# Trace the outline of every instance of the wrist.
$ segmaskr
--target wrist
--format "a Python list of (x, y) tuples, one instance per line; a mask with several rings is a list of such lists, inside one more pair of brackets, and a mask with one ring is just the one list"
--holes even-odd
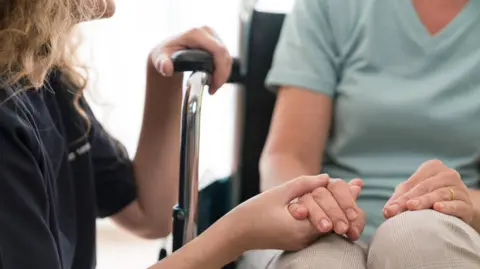
[(232, 211), (226, 215), (217, 222), (219, 226), (221, 226), (220, 230), (225, 232), (224, 238), (226, 243), (232, 251), (237, 257), (241, 255), (246, 251), (253, 249), (253, 246), (251, 246), (252, 241), (250, 239), (248, 225), (245, 225), (244, 219), (239, 215), (239, 210), (243, 206), (239, 205), (240, 208), (236, 208)]

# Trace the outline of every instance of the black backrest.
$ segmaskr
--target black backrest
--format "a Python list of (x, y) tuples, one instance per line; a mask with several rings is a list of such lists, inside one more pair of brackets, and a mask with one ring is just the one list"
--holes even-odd
[(245, 76), (243, 82), (245, 88), (244, 95), (244, 106), (242, 142), (240, 149), (241, 154), (239, 162), (240, 190), (240, 199), (243, 201), (259, 193), (259, 161), (265, 142), (268, 132), (275, 102), (276, 96), (265, 88), (265, 79), (270, 69), (275, 48), (279, 38), (285, 15), (280, 13), (269, 13), (254, 11), (251, 17), (249, 29), (247, 29), (248, 37), (246, 44), (247, 48), (243, 57), (247, 59), (245, 63), (247, 67)]

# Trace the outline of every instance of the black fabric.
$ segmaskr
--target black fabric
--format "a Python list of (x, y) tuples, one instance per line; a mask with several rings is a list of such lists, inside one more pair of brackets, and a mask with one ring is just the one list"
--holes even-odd
[(285, 14), (269, 13), (254, 11), (251, 17), (250, 27), (246, 27), (248, 31), (248, 35), (246, 55), (242, 56), (247, 59), (247, 71), (243, 83), (245, 88), (243, 104), (244, 112), (243, 118), (244, 122), (242, 137), (242, 141), (239, 173), (241, 177), (240, 183), (241, 185), (241, 202), (246, 200), (258, 194), (260, 190), (259, 162), (268, 134), (276, 99), (276, 95), (266, 89), (265, 84), (265, 79), (271, 67), (273, 56), (282, 28)]
[(128, 158), (123, 147), (106, 133), (84, 101), (81, 102), (92, 124), (91, 131), (87, 133), (87, 123), (74, 108), (73, 101), (74, 95), (58, 75), (52, 75), (49, 82), (42, 89), (19, 92), (15, 89), (0, 89), (0, 269), (44, 268), (53, 269), (86, 269), (95, 267), (95, 221), (97, 217), (106, 217), (118, 212), (136, 198), (132, 164)]

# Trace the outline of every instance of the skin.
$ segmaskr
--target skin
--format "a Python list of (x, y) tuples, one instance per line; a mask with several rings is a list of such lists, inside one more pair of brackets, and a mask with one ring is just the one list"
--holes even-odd
[[(167, 235), (171, 229), (171, 209), (177, 199), (179, 154), (181, 92), (182, 74), (173, 74), (173, 67), (170, 57), (173, 52), (187, 48), (198, 48), (206, 50), (214, 56), (216, 68), (210, 93), (214, 94), (219, 87), (228, 79), (232, 60), (225, 47), (216, 37), (212, 29), (205, 27), (189, 30), (176, 37), (170, 39), (155, 47), (150, 54), (147, 63), (147, 92), (144, 117), (138, 149), (134, 161), (139, 198), (113, 217), (115, 222), (136, 234), (148, 238), (154, 238)], [(234, 209), (201, 235), (172, 255), (150, 267), (154, 269), (171, 268), (183, 269), (198, 268), (218, 268), (234, 260), (247, 250), (256, 249), (282, 249), (295, 251), (305, 247), (320, 235), (316, 228), (307, 220), (297, 220), (289, 213), (288, 206), (292, 200), (320, 188), (327, 188), (330, 178), (324, 174), (319, 176), (300, 177), (250, 199)], [(113, 1), (100, 1), (99, 3), (108, 4), (107, 9), (114, 10)]]
[[(310, 175), (320, 173), (323, 153), (331, 125), (333, 103), (330, 97), (300, 88), (287, 86), (281, 88), (278, 94), (269, 134), (260, 162), (261, 186), (263, 190), (282, 184), (290, 179), (300, 175)], [(458, 173), (435, 160), (426, 161), (412, 177), (399, 186), (385, 206), (384, 214), (387, 219), (407, 210), (435, 209), (440, 212), (461, 218), (480, 232), (480, 191), (469, 189), (464, 185)], [(298, 219), (308, 218), (312, 223), (322, 234), (327, 231), (345, 235), (345, 229), (338, 221), (348, 219), (348, 210), (353, 209), (358, 215), (357, 219), (348, 223), (349, 227), (346, 234), (350, 239), (355, 240), (359, 230), (360, 234), (365, 224), (363, 217), (354, 202), (358, 194), (353, 193), (349, 198), (345, 181), (334, 188), (328, 187), (319, 195), (308, 194), (300, 198), (296, 204), (290, 206), (290, 212)], [(462, 9), (469, 0), (412, 0), (418, 14), (426, 29), (432, 36), (438, 34)], [(450, 202), (450, 192), (447, 188), (453, 189), (455, 198)], [(330, 225), (323, 227), (319, 224), (324, 218)], [(336, 212), (335, 214), (325, 214), (326, 209)], [(415, 200), (419, 200), (419, 205), (415, 205)], [(322, 196), (334, 197), (327, 199)], [(361, 184), (357, 181), (360, 188)]]
[[(272, 124), (272, 128), (262, 160), (261, 167), (263, 180), (262, 189), (270, 189), (240, 205), (191, 242), (165, 259), (151, 267), (152, 269), (175, 268), (181, 269), (202, 268), (218, 268), (236, 259), (247, 249), (273, 249), (296, 250), (303, 248), (323, 233), (317, 228), (320, 220), (329, 219), (333, 230), (339, 233), (344, 232), (352, 236), (353, 228), (361, 228), (362, 213), (354, 202), (362, 186), (361, 180), (354, 180), (348, 184), (340, 180), (332, 180), (326, 175), (305, 177), (300, 175), (317, 174), (320, 170), (321, 157), (330, 126), (332, 101), (325, 96), (313, 94), (303, 89), (293, 88), (282, 88)], [(166, 235), (171, 229), (170, 210), (176, 200), (178, 162), (180, 102), (181, 98), (181, 75), (172, 73), (172, 64), (169, 58), (172, 52), (188, 47), (205, 49), (214, 55), (217, 67), (211, 94), (226, 81), (230, 70), (231, 59), (223, 45), (216, 38), (211, 29), (204, 27), (187, 32), (154, 48), (147, 63), (147, 94), (145, 112), (137, 156), (135, 156), (136, 178), (139, 188), (139, 199), (113, 217), (116, 222), (135, 233), (150, 238)], [(449, 176), (447, 182), (457, 189), (465, 191), (451, 170), (442, 168)], [(470, 202), (479, 201), (478, 192), (467, 190), (470, 195)], [(339, 220), (349, 224), (348, 230), (335, 225)], [(113, 0), (106, 0), (107, 8), (114, 11)], [(356, 212), (356, 218), (350, 217), (350, 208)], [(303, 117), (293, 117), (291, 110)], [(419, 184), (427, 179), (412, 181)], [(300, 197), (296, 203), (291, 204), (292, 200)], [(313, 119), (320, 124), (312, 126)], [(471, 221), (478, 219), (476, 213)], [(457, 196), (464, 202), (464, 196)], [(353, 225), (356, 220), (359, 224)]]

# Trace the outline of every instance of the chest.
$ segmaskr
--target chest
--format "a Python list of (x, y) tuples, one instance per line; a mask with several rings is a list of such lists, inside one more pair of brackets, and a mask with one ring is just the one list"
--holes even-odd
[[(443, 154), (470, 155), (480, 151), (480, 45), (480, 29), (478, 22), (478, 9), (471, 6), (461, 11), (440, 17), (431, 17), (426, 26), (410, 1), (376, 1), (368, 15), (361, 20), (353, 38), (344, 51), (344, 60), (337, 90), (335, 109), (334, 131), (346, 139), (355, 138), (355, 143), (390, 148), (394, 146), (412, 151), (433, 151)], [(433, 36), (430, 32), (436, 24), (440, 30)]]
[(37, 160), (41, 168), (48, 198), (48, 217), (49, 227), (58, 245), (58, 249), (64, 268), (77, 268), (72, 266), (76, 263), (75, 259), (82, 259), (81, 263), (91, 262), (91, 255), (93, 251), (95, 222), (95, 188), (93, 176), (93, 170), (88, 139), (84, 136), (85, 132), (84, 128), (79, 128), (80, 119), (75, 112), (71, 100), (62, 100), (62, 97), (49, 92), (40, 91), (29, 93), (28, 108), (31, 116), (28, 120), (31, 124), (38, 142), (38, 152)]
[(428, 0), (406, 0), (411, 1), (420, 21), (421, 21), (425, 28), (427, 32), (433, 36), (440, 32), (441, 30), (445, 28), (460, 14), (467, 4), (468, 4), (469, 0), (438, 0), (434, 1)]

